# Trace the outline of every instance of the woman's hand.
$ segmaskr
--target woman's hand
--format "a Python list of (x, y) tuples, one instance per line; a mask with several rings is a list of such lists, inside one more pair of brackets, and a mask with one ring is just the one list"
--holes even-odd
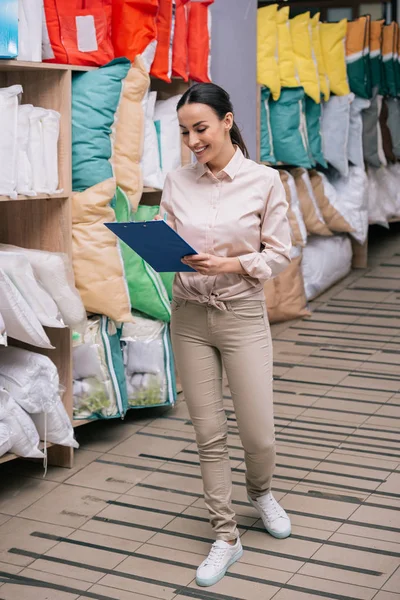
[(153, 220), (158, 221), (163, 220), (161, 216), (158, 214), (153, 218)]
[(227, 258), (215, 256), (216, 255), (202, 253), (200, 254), (187, 256), (181, 260), (183, 263), (191, 267), (201, 274), (209, 276), (225, 273), (231, 273), (246, 274), (238, 258)]

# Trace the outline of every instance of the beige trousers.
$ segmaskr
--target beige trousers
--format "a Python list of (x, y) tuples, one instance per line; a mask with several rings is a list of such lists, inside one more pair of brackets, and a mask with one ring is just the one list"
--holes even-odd
[(205, 500), (217, 539), (232, 540), (238, 536), (235, 514), (231, 504), (232, 481), (227, 442), (228, 428), (222, 393), (222, 365), (226, 372), (234, 406), (240, 437), (245, 453), (247, 491), (251, 498), (255, 499), (269, 491), (275, 464), (275, 443), (272, 394), (272, 345), (269, 324), (264, 302), (256, 300), (239, 300), (226, 303), (227, 311), (210, 306), (178, 299), (173, 301), (171, 324), (172, 341), (177, 367), (189, 413), (195, 430), (202, 473)]

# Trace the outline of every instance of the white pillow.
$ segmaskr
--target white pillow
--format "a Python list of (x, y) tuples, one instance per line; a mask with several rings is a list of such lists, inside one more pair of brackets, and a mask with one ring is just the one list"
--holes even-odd
[(0, 88), (0, 191), (0, 195), (5, 195), (15, 199), (17, 196), (16, 192), (17, 184), (17, 145), (18, 123), (18, 97), (22, 92), (22, 85), (15, 85), (7, 88)]
[(46, 439), (46, 441), (56, 444), (76, 448), (80, 446), (74, 438), (74, 433), (70, 418), (69, 417), (59, 395), (58, 395), (50, 410), (46, 413), (41, 412), (31, 415), (33, 421), (42, 440)]
[(5, 323), (8, 336), (20, 341), (40, 347), (45, 348), (53, 348), (43, 328), (38, 319), (21, 294), (11, 281), (4, 271), (0, 268), (0, 311), (3, 317)]
[(67, 255), (39, 250), (34, 250), (12, 246), (10, 245), (0, 244), (0, 251), (15, 252), (24, 254), (28, 259), (33, 269), (35, 275), (45, 290), (52, 296), (58, 307), (65, 324), (71, 328), (80, 328), (86, 324), (86, 312), (80, 296), (74, 284), (74, 274), (69, 260)]
[(28, 156), (31, 164), (33, 177), (33, 187), (36, 193), (48, 193), (46, 178), (44, 159), (44, 146), (42, 120), (46, 113), (45, 109), (34, 107), (29, 115), (30, 125), (28, 149)]
[(20, 406), (29, 413), (48, 412), (53, 408), (60, 391), (58, 371), (54, 363), (47, 356), (23, 349), (12, 346), (0, 349), (0, 387), (5, 388)]
[(377, 224), (387, 228), (389, 228), (387, 217), (387, 211), (385, 207), (385, 198), (380, 189), (379, 188), (378, 180), (376, 176), (377, 168), (368, 165), (367, 177), (368, 176), (367, 196), (368, 206), (368, 218), (370, 224)]
[(0, 312), (0, 346), (7, 346), (7, 336), (5, 326), (5, 324), (2, 316)]
[(154, 121), (154, 115), (157, 92), (148, 92), (143, 100), (143, 107), (145, 116), (144, 139), (143, 156), (142, 154), (141, 165), (143, 176), (143, 186), (159, 189), (163, 189), (164, 179), (160, 166), (160, 159), (158, 139), (156, 128)]
[(328, 102), (323, 103), (321, 132), (322, 130), (322, 145), (323, 155), (330, 164), (338, 170), (340, 174), (346, 177), (349, 171), (348, 158), (348, 144), (350, 121), (350, 105), (354, 98), (354, 93), (343, 96), (331, 96)]
[(311, 300), (343, 278), (350, 272), (352, 260), (352, 248), (350, 240), (346, 235), (336, 235), (331, 237), (313, 236), (309, 238), (307, 246), (303, 250), (303, 255), (301, 267), (303, 275), (305, 291), (307, 300)]
[(181, 164), (181, 137), (176, 108), (177, 104), (181, 97), (179, 94), (166, 100), (157, 101), (155, 106), (154, 121), (159, 124), (161, 152), (161, 166), (164, 179), (169, 172), (178, 168)]
[(41, 62), (42, 58), (42, 22), (43, 0), (18, 0), (18, 53), (17, 60)]
[(53, 110), (46, 110), (46, 114), (42, 118), (43, 152), (43, 159), (46, 181), (46, 188), (49, 194), (53, 194), (61, 190), (58, 190), (59, 179), (58, 170), (58, 143), (60, 128), (60, 113)]
[(0, 421), (0, 457), (7, 453), (11, 449), (12, 445), (12, 435), (10, 427), (4, 422)]
[(58, 317), (59, 313), (57, 305), (51, 297), (36, 280), (30, 263), (26, 255), (18, 253), (0, 251), (0, 268), (5, 272), (29, 305), (43, 326), (60, 328), (65, 326), (61, 319)]
[(286, 171), (288, 178), (287, 182), (290, 192), (290, 206), (296, 218), (302, 238), (303, 244), (306, 245), (307, 241), (307, 231), (304, 220), (294, 178), (290, 173), (291, 172)]
[(371, 104), (370, 100), (364, 99), (356, 96), (351, 104), (350, 109), (349, 138), (348, 136), (348, 159), (353, 165), (364, 168), (363, 137), (362, 138), (363, 126), (362, 111), (368, 108)]
[(28, 157), (28, 150), (30, 127), (30, 123), (29, 116), (33, 109), (32, 105), (27, 104), (18, 106), (18, 148), (17, 171), (17, 193), (32, 196), (37, 195), (33, 189), (33, 177), (31, 164)]
[(44, 458), (44, 454), (38, 448), (40, 442), (39, 435), (30, 417), (15, 401), (6, 390), (0, 389), (0, 420), (10, 428), (12, 433), (12, 443), (10, 451), (21, 457), (32, 458)]
[(349, 224), (353, 230), (350, 235), (355, 238), (358, 243), (363, 244), (367, 238), (368, 230), (368, 197), (367, 192), (368, 182), (365, 170), (359, 167), (350, 166), (348, 177), (342, 177), (336, 173), (329, 174), (329, 180), (335, 188), (337, 198), (328, 196), (329, 192), (325, 192), (333, 205)]

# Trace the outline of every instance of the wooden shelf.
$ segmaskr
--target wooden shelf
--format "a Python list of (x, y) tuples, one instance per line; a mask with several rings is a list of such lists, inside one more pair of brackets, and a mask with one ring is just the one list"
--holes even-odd
[[(0, 464), (2, 464), (18, 458), (25, 458), (23, 457), (19, 457), (19, 456), (12, 453), (7, 453), (1, 457), (0, 458)], [(54, 444), (47, 442), (46, 445), (47, 449), (54, 447)], [(39, 447), (39, 449), (43, 451), (44, 447), (44, 442), (40, 442)], [(39, 458), (37, 459), (30, 459), (33, 460), (43, 460)]]
[(7, 196), (0, 196), (0, 202), (14, 202), (23, 201), (46, 200), (69, 199), (70, 194), (63, 192), (61, 192), (57, 194), (38, 194), (35, 196), (31, 196), (19, 195), (15, 200)]
[(53, 63), (35, 62), (19, 61), (15, 59), (13, 60), (8, 60), (0, 59), (0, 70), (8, 70), (21, 71), (25, 70), (36, 71), (38, 70), (43, 71), (52, 71), (56, 70), (61, 71), (87, 71), (96, 69), (97, 67), (74, 65)]

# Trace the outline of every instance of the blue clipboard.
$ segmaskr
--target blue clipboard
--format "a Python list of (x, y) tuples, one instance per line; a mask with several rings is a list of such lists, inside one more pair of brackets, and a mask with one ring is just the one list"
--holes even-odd
[(142, 258), (157, 272), (180, 272), (195, 271), (190, 267), (182, 263), (181, 259), (186, 256), (198, 253), (162, 219), (157, 221), (114, 223), (104, 223), (110, 230)]

